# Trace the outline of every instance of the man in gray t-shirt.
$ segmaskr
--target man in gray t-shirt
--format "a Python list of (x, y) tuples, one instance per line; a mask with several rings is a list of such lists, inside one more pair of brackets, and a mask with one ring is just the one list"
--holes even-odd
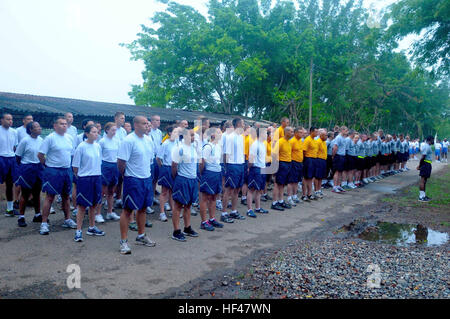
[(431, 166), (432, 160), (432, 155), (433, 153), (431, 147), (434, 143), (434, 139), (432, 136), (428, 136), (421, 150), (422, 157), (419, 164), (418, 168), (416, 169), (420, 171), (419, 175), (421, 178), (419, 186), (419, 201), (426, 202), (430, 201), (432, 198), (427, 197), (425, 191), (427, 180), (431, 175), (432, 165)]

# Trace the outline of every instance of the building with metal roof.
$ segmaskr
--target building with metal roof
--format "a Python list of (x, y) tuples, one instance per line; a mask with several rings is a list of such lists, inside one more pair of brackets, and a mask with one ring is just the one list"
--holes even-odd
[[(177, 109), (159, 108), (143, 106), (138, 106), (130, 104), (122, 104), (101, 102), (64, 98), (41, 96), (14, 93), (0, 92), (0, 113), (11, 113), (15, 120), (14, 126), (18, 125), (18, 119), (22, 120), (23, 115), (28, 114), (33, 115), (34, 119), (40, 123), (42, 127), (51, 128), (54, 118), (69, 112), (73, 113), (74, 117), (74, 125), (80, 127), (83, 119), (88, 118), (99, 122), (103, 125), (107, 122), (114, 120), (114, 114), (118, 111), (124, 112), (128, 122), (135, 116), (140, 115), (148, 117), (155, 115), (160, 115), (162, 127), (163, 126), (173, 123), (177, 120), (187, 120), (191, 126), (200, 115), (209, 118), (211, 125), (216, 125), (225, 120), (231, 120), (236, 116), (234, 115)], [(263, 126), (268, 126), (272, 123), (262, 120), (257, 120), (239, 116), (247, 122), (252, 124), (256, 122)]]

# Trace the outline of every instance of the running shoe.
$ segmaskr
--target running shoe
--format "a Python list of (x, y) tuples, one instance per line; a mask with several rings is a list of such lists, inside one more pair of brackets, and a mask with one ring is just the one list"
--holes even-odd
[(230, 200), (228, 204), (227, 203), (227, 208), (231, 208), (232, 206), (232, 204)]
[(118, 208), (123, 208), (123, 203), (121, 199), (117, 199), (116, 201), (115, 199), (115, 207)]
[(77, 224), (71, 219), (68, 219), (67, 221), (66, 219), (62, 225), (62, 227), (67, 228), (75, 229), (77, 228)]
[(74, 217), (74, 219), (77, 215), (78, 209), (74, 209), (72, 212), (72, 217)]
[(287, 209), (291, 209), (293, 207), (288, 203), (287, 203), (284, 201), (281, 203), (278, 204), (283, 208)]
[(214, 231), (215, 228), (208, 222), (210, 221), (205, 221), (207, 222), (202, 222), (200, 226), (201, 229), (209, 231)]
[(267, 214), (269, 213), (269, 211), (262, 208), (258, 209), (255, 209), (255, 211), (256, 213)]
[(36, 214), (33, 218), (33, 222), (42, 222), (42, 215), (36, 216)]
[(171, 211), (172, 210), (169, 204), (169, 203), (166, 202), (164, 206), (164, 209), (167, 211)]
[(128, 247), (128, 242), (127, 240), (123, 241), (121, 239), (120, 244), (120, 253), (125, 255), (126, 254), (131, 254), (131, 250), (129, 246)]
[(56, 199), (57, 203), (61, 203), (62, 202), (62, 198), (61, 195), (58, 194), (56, 197)]
[(419, 196), (419, 201), (422, 202), (429, 202), (431, 199), (425, 196), (426, 197), (420, 198)]
[(198, 213), (192, 206), (191, 208), (191, 216), (197, 216), (198, 214)]
[(136, 244), (142, 245), (150, 247), (152, 247), (156, 246), (156, 242), (152, 241), (145, 233), (144, 236), (141, 237), (139, 236), (136, 237)]
[(95, 226), (93, 227), (89, 227), (86, 233), (87, 235), (94, 236), (104, 236), (106, 232), (102, 231)]
[(249, 210), (247, 213), (247, 216), (254, 218), (258, 217), (257, 216), (254, 212), (253, 210)]
[(245, 216), (240, 215), (239, 212), (233, 213), (232, 211), (229, 215), (230, 217), (235, 219), (244, 220), (245, 218)]
[(95, 222), (98, 223), (105, 223), (105, 221), (102, 215), (100, 214), (98, 215), (96, 215), (95, 218)]
[(146, 213), (149, 214), (153, 214), (155, 212), (150, 206), (146, 208)]
[(336, 187), (342, 192), (346, 192), (342, 187), (338, 186)]
[(111, 220), (116, 221), (120, 220), (120, 216), (119, 216), (114, 212), (110, 212), (112, 213), (107, 213), (106, 218), (106, 220)]
[(72, 212), (75, 208), (70, 202), (70, 209)]
[(145, 227), (150, 228), (153, 226), (151, 222), (148, 220), (147, 220), (145, 224)]
[(241, 199), (241, 204), (245, 206), (247, 205), (247, 199), (245, 198), (246, 199)]
[(337, 193), (341, 193), (341, 190), (337, 187), (333, 187), (332, 192)]
[(169, 221), (168, 220), (167, 217), (165, 213), (160, 213), (160, 218), (159, 216), (160, 221), (165, 222)]
[(305, 202), (309, 201), (309, 198), (305, 195), (301, 197), (301, 199), (304, 203)]
[(289, 205), (290, 203), (290, 205), (295, 207), (296, 205), (296, 203), (292, 200), (294, 199), (288, 199), (287, 201)]
[(185, 236), (186, 235), (192, 237), (197, 237), (199, 236), (198, 233), (193, 230), (191, 226), (187, 227), (189, 228), (184, 228), (183, 232)]
[(323, 198), (323, 194), (322, 194), (318, 191), (316, 192), (315, 193), (315, 197), (319, 198)]
[(271, 209), (280, 211), (284, 211), (284, 208), (277, 202), (276, 204), (272, 204), (271, 207)]
[(9, 211), (7, 210), (4, 215), (7, 217), (12, 217), (20, 215), (20, 213), (16, 210), (14, 209)]
[(314, 195), (310, 195), (307, 197), (311, 200), (317, 200), (317, 197)]
[(221, 215), (220, 220), (221, 221), (227, 223), (234, 223), (234, 220), (227, 214), (223, 215)]
[(74, 239), (75, 242), (83, 242), (82, 231), (76, 231)]
[(183, 242), (186, 242), (186, 239), (184, 235), (181, 231), (177, 231), (173, 233), (172, 238), (172, 239)]
[(216, 228), (223, 228), (224, 225), (216, 221), (216, 219), (212, 219), (214, 220), (209, 220), (210, 225), (211, 225)]
[(260, 199), (261, 201), (266, 202), (268, 200), (265, 195), (262, 195)]
[(138, 231), (137, 223), (136, 222), (132, 222), (130, 223), (129, 224), (129, 229), (133, 231)]
[(300, 203), (300, 199), (297, 197), (293, 197), (292, 199), (294, 203)]
[(56, 212), (54, 208), (52, 207), (54, 206), (50, 206), (50, 214), (55, 214)]
[(220, 211), (224, 210), (223, 209), (222, 201), (221, 200), (217, 200), (216, 203), (216, 209)]
[(39, 234), (40, 233), (42, 235), (48, 235), (49, 233), (49, 228), (47, 223), (41, 223), (40, 228)]
[(27, 225), (27, 224), (24, 217), (20, 217), (18, 220), (18, 226), (21, 227), (26, 227)]
[(159, 205), (160, 203), (158, 199), (156, 198), (153, 199), (153, 204), (155, 205)]
[(273, 199), (269, 194), (266, 194), (264, 197), (269, 201)]

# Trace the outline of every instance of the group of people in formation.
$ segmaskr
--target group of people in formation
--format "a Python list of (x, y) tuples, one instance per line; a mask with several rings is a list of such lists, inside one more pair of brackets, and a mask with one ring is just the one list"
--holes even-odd
[[(185, 119), (167, 127), (165, 137), (160, 129), (160, 116), (154, 115), (149, 119), (143, 116), (134, 116), (132, 124), (126, 123), (124, 112), (116, 112), (113, 122), (106, 123), (101, 134), (101, 124), (88, 119), (83, 120), (81, 134), (73, 125), (73, 114), (68, 113), (55, 119), (52, 132), (44, 139), (40, 137), (43, 128), (30, 114), (23, 118), (23, 125), (14, 130), (12, 114), (2, 114), (0, 132), (0, 183), (6, 183), (7, 216), (18, 216), (18, 226), (25, 227), (25, 207), (31, 204), (35, 212), (33, 222), (40, 223), (40, 235), (48, 235), (53, 201), (59, 201), (65, 216), (62, 227), (75, 229), (74, 241), (83, 242), (83, 219), (88, 212), (89, 225), (85, 234), (93, 236), (104, 236), (105, 232), (96, 226), (104, 222), (102, 206), (106, 207), (106, 220), (120, 221), (120, 254), (131, 254), (127, 233), (131, 229), (137, 231), (136, 243), (150, 247), (156, 245), (145, 232), (145, 227), (152, 227), (146, 215), (154, 212), (152, 205), (159, 204), (159, 220), (166, 223), (171, 216), (173, 227), (172, 239), (186, 242), (186, 236), (197, 238), (198, 234), (192, 227), (191, 216), (198, 213), (192, 206), (198, 207), (201, 218), (200, 229), (210, 231), (236, 221), (270, 213), (261, 206), (261, 201), (271, 201), (270, 210), (283, 211), (304, 202), (324, 198), (323, 188), (331, 188), (333, 193), (341, 193), (361, 187), (391, 175), (407, 171), (406, 162), (417, 153), (422, 154), (418, 168), (421, 176), (419, 201), (431, 200), (425, 194), (426, 182), (431, 173), (432, 149), (434, 141), (431, 136), (417, 149), (416, 142), (401, 134), (386, 134), (381, 130), (368, 135), (342, 126), (329, 132), (323, 128), (291, 127), (288, 118), (282, 118), (280, 126), (261, 127), (257, 124), (250, 126), (240, 118), (222, 122), (220, 127), (211, 127), (207, 117), (200, 117), (192, 130)], [(247, 210), (245, 214), (238, 213), (239, 195)], [(40, 193), (46, 193), (41, 210)], [(114, 212), (115, 207), (123, 209), (120, 216)], [(156, 184), (161, 185), (161, 192), (156, 191)], [(267, 192), (273, 188), (272, 197)], [(217, 209), (221, 216), (215, 217)]]

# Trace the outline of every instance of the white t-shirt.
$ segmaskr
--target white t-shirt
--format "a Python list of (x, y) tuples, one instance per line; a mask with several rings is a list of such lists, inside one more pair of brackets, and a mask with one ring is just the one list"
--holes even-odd
[(27, 131), (26, 133), (26, 128), (23, 126), (21, 126), (16, 129), (18, 139), (18, 143), (20, 143), (22, 139), (23, 139), (28, 136)]
[(449, 144), (449, 141), (444, 141), (442, 142), (443, 148), (448, 148)]
[(228, 135), (227, 135), (225, 143), (226, 143), (226, 148), (224, 149), (224, 153), (227, 154), (227, 163), (232, 164), (242, 164), (245, 162), (244, 149), (244, 139), (243, 135), (239, 135), (234, 132)]
[(441, 143), (435, 143), (435, 150), (440, 150), (442, 147)]
[(76, 149), (81, 143), (82, 141), (83, 143), (84, 132), (79, 134), (76, 137), (74, 149)]
[(53, 132), (47, 136), (42, 143), (40, 148), (39, 153), (46, 155), (45, 165), (49, 167), (62, 168), (70, 168), (71, 160), (71, 156), (74, 151), (73, 146), (74, 144), (72, 138), (69, 134), (60, 135), (55, 132)]
[(102, 160), (108, 162), (112, 163), (116, 163), (117, 161), (117, 156), (120, 144), (120, 142), (118, 138), (113, 137), (112, 139), (107, 136), (104, 137), (99, 140), (98, 144), (100, 145), (102, 154)]
[(41, 162), (37, 156), (43, 140), (39, 135), (37, 138), (33, 138), (29, 135), (21, 140), (16, 150), (16, 155), (21, 157), (21, 164), (29, 164), (33, 163), (36, 164)]
[(257, 140), (250, 146), (249, 155), (250, 153), (249, 160), (250, 162), (250, 157), (251, 155), (253, 159), (253, 163), (255, 167), (264, 168), (265, 166), (265, 158), (266, 150), (265, 145), (261, 141)]
[(205, 161), (205, 170), (208, 170), (214, 172), (221, 172), (221, 165), (220, 165), (222, 158), (222, 149), (220, 141), (219, 143), (207, 143), (203, 146), (202, 153), (202, 157)]
[(72, 166), (78, 168), (78, 177), (95, 176), (101, 176), (101, 148), (99, 144), (95, 142), (91, 144), (84, 141), (79, 145), (75, 151), (73, 159)]
[(75, 140), (77, 136), (78, 132), (76, 127), (72, 125), (69, 128), (68, 126), (66, 133), (72, 136), (73, 139)]
[(0, 156), (5, 157), (15, 157), (14, 148), (18, 145), (18, 141), (17, 134), (16, 130), (12, 128), (6, 129), (2, 126), (0, 126)]
[(150, 165), (154, 155), (154, 145), (150, 138), (146, 135), (139, 137), (133, 132), (124, 138), (120, 145), (117, 158), (126, 161), (125, 176), (139, 178), (149, 178), (151, 175)]
[(180, 143), (178, 139), (173, 141), (169, 139), (165, 140), (159, 149), (156, 157), (160, 159), (162, 163), (162, 165), (171, 166), (172, 164), (172, 154), (173, 148), (179, 144)]
[(198, 156), (197, 151), (193, 143), (187, 146), (184, 142), (182, 142), (172, 149), (172, 161), (178, 164), (177, 173), (179, 175), (191, 179), (195, 179), (197, 176), (197, 164)]

